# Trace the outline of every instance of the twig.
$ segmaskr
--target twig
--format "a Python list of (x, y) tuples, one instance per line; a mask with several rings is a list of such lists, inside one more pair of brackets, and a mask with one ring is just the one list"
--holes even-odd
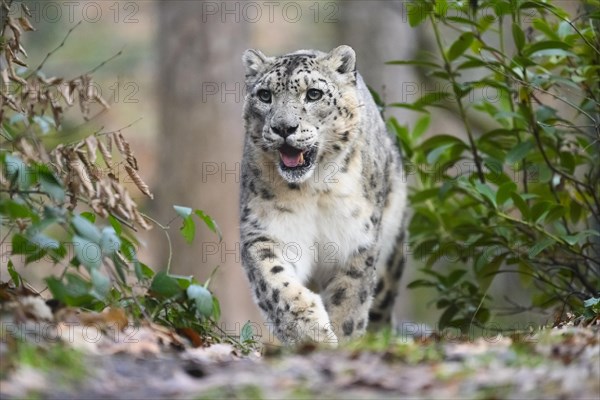
[(126, 221), (117, 215), (113, 214), (114, 213), (109, 213), (109, 214), (123, 225), (124, 225), (135, 232), (137, 232), (137, 230), (134, 225)]
[(169, 232), (168, 231), (170, 228), (170, 221), (169, 224), (165, 226), (161, 224), (161, 223), (149, 216), (144, 213), (140, 214), (145, 218), (149, 220), (162, 229), (166, 236), (169, 248), (169, 252), (166, 270), (167, 275), (170, 271), (173, 251), (172, 250), (172, 244)]
[(544, 160), (547, 166), (555, 173), (572, 182), (577, 185), (579, 185), (586, 189), (590, 194), (596, 205), (596, 207), (600, 209), (600, 202), (595, 192), (594, 188), (590, 185), (580, 181), (576, 178), (562, 171), (555, 167), (553, 163), (550, 161), (542, 143), (537, 122), (532, 115), (530, 122), (530, 126), (537, 145)]
[(13, 194), (23, 195), (24, 194), (37, 194), (49, 196), (50, 195), (46, 192), (39, 190), (22, 190), (0, 189), (0, 192), (8, 193)]
[(443, 59), (445, 69), (452, 84), (453, 89), (461, 119), (465, 127), (476, 168), (478, 177), (481, 183), (485, 183), (485, 177), (481, 163), (481, 161), (469, 122), (461, 98), (460, 94), (456, 92), (457, 83), (452, 70), (450, 61), (449, 61), (442, 44), (439, 30), (432, 14), (429, 14), (430, 20), (433, 27), (437, 45)]
[(102, 132), (102, 129), (105, 127), (99, 128), (101, 129), (97, 131), (92, 135), (101, 136), (116, 133), (118, 133), (124, 130), (129, 128), (135, 124), (143, 119), (143, 117), (139, 117), (139, 118), (135, 120), (127, 125), (118, 129), (112, 131)]
[(121, 55), (122, 55), (123, 51), (124, 48), (123, 48), (114, 55), (106, 60), (102, 62), (91, 70), (85, 73), (87, 74), (91, 74), (95, 72), (106, 64), (113, 60)]
[(28, 79), (35, 74), (40, 71), (48, 59), (57, 51), (64, 46), (68, 38), (73, 31), (80, 25), (81, 25), (82, 21), (79, 21), (78, 23), (71, 28), (69, 30), (62, 41), (56, 48), (49, 52), (35, 70), (30, 73), (26, 78), (27, 79)]
[[(552, 97), (558, 101), (560, 101), (568, 105), (587, 117), (594, 122), (593, 126), (597, 132), (598, 131), (599, 123), (596, 119), (584, 110), (568, 100), (563, 96), (559, 96), (551, 92), (546, 90), (508, 74), (507, 74), (499, 69), (493, 68), (495, 67), (489, 64), (488, 68), (495, 72), (507, 77), (524, 86), (548, 95)], [(594, 100), (586, 97), (583, 98), (596, 102)]]
[(593, 43), (590, 43), (586, 37), (581, 32), (570, 20), (561, 16), (557, 13), (548, 5), (541, 2), (536, 2), (536, 4), (540, 5), (561, 20), (568, 23), (590, 48), (594, 50), (594, 52), (600, 55), (600, 50), (593, 45)]
[(490, 284), (481, 298), (481, 299), (472, 317), (469, 325), (469, 329), (474, 324), (475, 318), (483, 303), (491, 286), (491, 284)]

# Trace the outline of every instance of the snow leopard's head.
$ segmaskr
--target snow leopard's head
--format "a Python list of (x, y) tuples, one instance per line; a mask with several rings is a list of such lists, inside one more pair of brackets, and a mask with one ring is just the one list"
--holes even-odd
[(247, 50), (242, 57), (246, 68), (246, 94), (244, 112), (246, 131), (254, 145), (262, 150), (264, 159), (277, 164), (278, 173), (289, 183), (301, 183), (311, 176), (317, 163), (336, 160), (350, 140), (351, 131), (358, 125), (355, 51), (348, 46), (339, 46), (328, 53), (312, 50), (300, 50), (280, 57), (268, 57), (258, 50)]

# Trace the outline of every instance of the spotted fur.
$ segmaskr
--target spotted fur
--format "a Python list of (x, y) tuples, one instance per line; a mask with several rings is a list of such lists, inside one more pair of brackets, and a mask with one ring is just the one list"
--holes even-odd
[(340, 46), (328, 53), (312, 50), (303, 50), (278, 57), (268, 57), (256, 50), (247, 50), (244, 55), (247, 91), (244, 109), (246, 135), (242, 168), (241, 211), (242, 262), (258, 305), (273, 327), (277, 337), (285, 343), (309, 340), (334, 344), (341, 340), (362, 335), (368, 327), (389, 322), (403, 267), (404, 219), (406, 192), (401, 157), (365, 84), (355, 68), (355, 53), (349, 46)]

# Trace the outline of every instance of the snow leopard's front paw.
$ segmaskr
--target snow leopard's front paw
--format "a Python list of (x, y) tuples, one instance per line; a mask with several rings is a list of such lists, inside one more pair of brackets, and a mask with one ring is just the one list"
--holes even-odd
[(286, 344), (297, 344), (305, 342), (315, 342), (334, 347), (338, 346), (338, 338), (334, 332), (334, 328), (331, 323), (320, 296), (306, 289), (304, 289), (291, 298), (286, 299), (282, 305), (284, 312), (275, 322), (275, 329), (278, 337)]

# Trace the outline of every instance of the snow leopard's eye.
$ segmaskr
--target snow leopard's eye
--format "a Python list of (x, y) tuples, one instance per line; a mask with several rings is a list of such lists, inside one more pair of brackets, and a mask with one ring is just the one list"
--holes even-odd
[(272, 98), (270, 90), (262, 89), (257, 92), (258, 99), (259, 98), (262, 102), (266, 103), (270, 103)]
[(309, 89), (307, 92), (306, 97), (307, 101), (318, 101), (323, 96), (323, 92), (321, 90), (315, 89)]

